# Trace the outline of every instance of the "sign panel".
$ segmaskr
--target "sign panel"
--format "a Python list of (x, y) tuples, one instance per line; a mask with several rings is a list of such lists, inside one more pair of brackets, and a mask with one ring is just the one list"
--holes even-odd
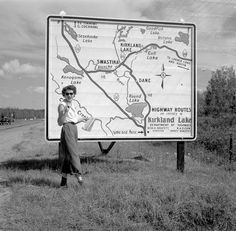
[(193, 140), (196, 136), (196, 99), (195, 48), (196, 32), (194, 24), (173, 23), (167, 22), (125, 20), (94, 18), (49, 16), (47, 20), (47, 60), (46, 87), (47, 91), (46, 102), (46, 136), (49, 141), (59, 140), (61, 128), (57, 124), (57, 106), (63, 99), (61, 91), (64, 86), (75, 85), (77, 89), (77, 94), (74, 99), (77, 109), (77, 113), (81, 116), (89, 118), (88, 124), (81, 123), (77, 124), (78, 132), (78, 139), (86, 141), (149, 140)]

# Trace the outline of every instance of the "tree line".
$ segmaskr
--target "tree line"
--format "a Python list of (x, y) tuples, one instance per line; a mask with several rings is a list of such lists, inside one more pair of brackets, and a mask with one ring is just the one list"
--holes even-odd
[(0, 108), (0, 114), (1, 118), (6, 117), (16, 119), (43, 119), (45, 117), (44, 113), (45, 113), (44, 109), (25, 109), (13, 108), (9, 107), (7, 108)]
[(211, 78), (206, 89), (206, 91), (202, 92), (198, 92), (198, 116), (211, 116), (215, 117), (220, 116), (227, 114), (236, 115), (236, 78), (235, 71), (232, 66), (230, 67), (224, 66), (222, 68), (212, 72)]
[[(197, 126), (197, 141), (193, 144), (202, 145), (208, 150), (212, 153), (216, 154), (220, 157), (222, 157), (221, 161), (223, 162), (229, 159), (230, 149), (230, 138), (234, 132), (236, 128), (236, 77), (234, 68), (232, 67), (223, 66), (215, 71), (212, 71), (212, 75), (204, 92), (198, 92), (197, 100), (197, 109), (198, 113)], [(206, 157), (212, 161), (216, 160), (215, 159), (215, 155), (212, 155), (211, 158), (207, 154)], [(236, 139), (234, 135), (232, 139)], [(236, 161), (236, 156), (234, 158)]]

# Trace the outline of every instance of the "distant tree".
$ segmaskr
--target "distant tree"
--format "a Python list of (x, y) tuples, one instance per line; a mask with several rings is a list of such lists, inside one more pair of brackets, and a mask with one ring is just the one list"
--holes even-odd
[(205, 98), (206, 92), (203, 92), (197, 91), (197, 114), (198, 116), (202, 116), (205, 115)]
[(235, 70), (231, 67), (230, 67), (225, 66), (220, 69), (215, 70), (217, 71), (212, 72), (212, 76), (208, 84), (205, 99), (205, 113), (208, 115), (216, 115), (214, 116), (224, 113), (236, 113), (236, 98), (235, 100), (236, 92), (236, 81)]
[(9, 108), (0, 108), (0, 116), (5, 117), (3, 116), (13, 117), (15, 119), (26, 119), (35, 118), (40, 119), (44, 118), (44, 109), (38, 109), (40, 110), (32, 109), (27, 109)]

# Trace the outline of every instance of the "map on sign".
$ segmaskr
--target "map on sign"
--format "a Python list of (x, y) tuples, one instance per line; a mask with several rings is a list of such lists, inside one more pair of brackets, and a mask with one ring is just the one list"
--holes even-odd
[(191, 24), (169, 23), (146, 21), (140, 21), (71, 17), (65, 17), (49, 16), (47, 27), (47, 64), (46, 131), (48, 140), (59, 140), (61, 128), (57, 124), (57, 106), (63, 99), (62, 88), (71, 84), (76, 86), (77, 92), (74, 101), (78, 115), (88, 118), (90, 124), (78, 123), (78, 139), (85, 140), (136, 140), (171, 139), (175, 140), (182, 139), (194, 139), (196, 131), (195, 111), (195, 26)]

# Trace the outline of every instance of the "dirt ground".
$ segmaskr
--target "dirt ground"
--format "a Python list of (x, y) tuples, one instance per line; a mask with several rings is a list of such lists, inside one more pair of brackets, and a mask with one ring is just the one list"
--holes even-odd
[[(0, 164), (9, 160), (13, 159), (17, 159), (26, 158), (34, 155), (35, 156), (40, 155), (40, 151), (43, 152), (42, 147), (48, 149), (49, 144), (46, 143), (43, 136), (44, 132), (44, 121), (33, 121), (17, 122), (11, 125), (3, 126), (0, 127)], [(0, 207), (2, 207), (11, 197), (12, 192), (5, 186), (6, 183), (4, 178), (0, 175)], [(3, 222), (4, 217), (0, 209), (0, 222)]]
[(4, 128), (1, 127), (0, 132), (0, 163), (9, 160), (13, 159), (17, 159), (31, 157), (39, 157), (44, 154), (44, 152), (47, 148), (47, 152), (51, 150), (55, 151), (54, 147), (52, 150), (51, 146), (55, 146), (57, 144), (51, 144), (45, 141), (44, 134), (44, 120), (37, 120), (35, 121), (30, 121), (23, 124), (16, 124), (10, 125)]

